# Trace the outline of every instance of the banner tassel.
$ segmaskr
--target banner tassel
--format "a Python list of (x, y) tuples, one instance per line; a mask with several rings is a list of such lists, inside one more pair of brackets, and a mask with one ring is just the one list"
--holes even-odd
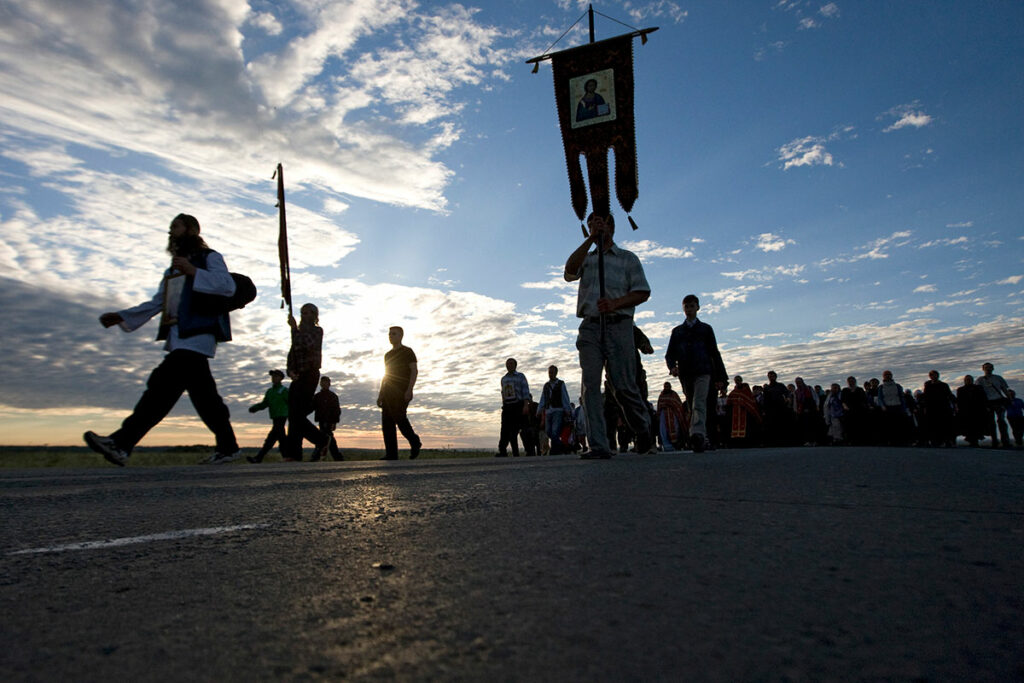
[(631, 216), (627, 214), (627, 218), (633, 230), (636, 231), (638, 228), (638, 226)]

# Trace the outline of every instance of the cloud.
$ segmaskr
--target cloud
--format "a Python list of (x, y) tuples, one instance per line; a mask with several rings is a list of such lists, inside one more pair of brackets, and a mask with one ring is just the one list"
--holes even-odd
[(854, 374), (860, 381), (880, 376), (883, 369), (891, 369), (904, 388), (915, 388), (925, 382), (929, 369), (938, 368), (946, 378), (965, 372), (974, 372), (987, 357), (997, 364), (1012, 356), (1009, 350), (1019, 344), (1019, 334), (1024, 318), (1001, 317), (984, 323), (947, 327), (936, 326), (934, 319), (922, 318), (891, 323), (873, 323), (836, 327), (816, 334), (810, 342), (795, 344), (738, 346), (722, 351), (729, 374), (742, 374), (750, 381), (761, 381), (768, 369), (775, 369), (783, 379), (800, 375), (810, 384), (828, 384)]
[(398, 205), (442, 211), (447, 207), (444, 191), (453, 174), (436, 156), (460, 137), (459, 117), (466, 104), (460, 92), (499, 75), (515, 54), (508, 35), (477, 20), (476, 11), (457, 5), (415, 8), (412, 0), (297, 3), (285, 6), (293, 16), (272, 42), (265, 38), (275, 25), (266, 13), (251, 15), (246, 4), (201, 0), (184, 7), (157, 3), (121, 4), (116, 12), (99, 0), (13, 0), (5, 6), (5, 49), (0, 55), (0, 85), (6, 126), (26, 137), (48, 137), (107, 150), (142, 155), (175, 172), (217, 178), (226, 183), (250, 186), (283, 159), (291, 187), (302, 186)]
[(711, 292), (707, 298), (709, 302), (702, 304), (702, 309), (708, 314), (713, 314), (719, 312), (739, 303), (746, 303), (748, 296), (756, 291), (764, 289), (771, 289), (771, 285), (756, 284), (754, 285), (740, 285), (736, 287)]
[(772, 233), (763, 233), (757, 236), (755, 247), (760, 250), (766, 253), (780, 251), (788, 245), (796, 244), (794, 240), (781, 237)]
[(695, 255), (692, 250), (673, 247), (664, 246), (649, 240), (641, 240), (639, 241), (628, 241), (622, 242), (622, 246), (626, 249), (635, 253), (642, 261), (647, 262), (654, 258), (669, 259), (684, 259), (693, 258)]
[(796, 139), (778, 148), (778, 161), (784, 162), (782, 167), (785, 171), (796, 167), (821, 165), (828, 166), (834, 165), (834, 157), (825, 147), (826, 139), (813, 136)]
[(283, 28), (278, 19), (271, 12), (261, 12), (250, 17), (248, 21), (250, 24), (259, 28), (267, 34), (273, 36), (281, 35)]
[(963, 222), (946, 224), (946, 228), (968, 228), (973, 227), (974, 224), (973, 221), (967, 221)]
[(722, 276), (732, 278), (741, 281), (746, 280), (750, 280), (758, 282), (766, 282), (771, 281), (779, 277), (798, 277), (806, 268), (801, 265), (793, 265), (791, 266), (781, 266), (767, 267), (759, 269), (750, 269), (742, 271), (726, 272), (721, 273)]
[(970, 239), (965, 236), (960, 236), (955, 238), (943, 238), (934, 240), (930, 240), (917, 246), (920, 249), (938, 246), (955, 246), (968, 244)]
[(925, 285), (921, 285), (917, 287), (913, 290), (913, 293), (932, 293), (937, 291), (937, 286), (933, 284), (927, 284)]
[(996, 282), (995, 284), (1002, 285), (1016, 285), (1020, 284), (1023, 279), (1024, 281), (1024, 275), (1015, 275)]
[(896, 118), (896, 121), (883, 129), (884, 134), (890, 132), (908, 127), (917, 128), (921, 128), (928, 125), (933, 122), (933, 117), (924, 113), (920, 108), (919, 103), (915, 102), (910, 104), (895, 107), (884, 114), (879, 116), (879, 120), (887, 118)]
[(849, 256), (840, 256), (824, 259), (818, 265), (824, 267), (837, 263), (852, 263), (863, 260), (877, 260), (889, 258), (889, 249), (907, 246), (913, 231), (897, 231), (886, 237), (880, 237), (856, 249), (856, 253)]
[(641, 23), (649, 19), (666, 18), (677, 24), (683, 23), (688, 16), (688, 11), (683, 9), (679, 4), (670, 0), (654, 0), (650, 2), (632, 2), (628, 0), (623, 3), (623, 7), (634, 22)]
[(831, 2), (819, 8), (819, 14), (829, 19), (840, 17), (840, 11), (836, 3)]

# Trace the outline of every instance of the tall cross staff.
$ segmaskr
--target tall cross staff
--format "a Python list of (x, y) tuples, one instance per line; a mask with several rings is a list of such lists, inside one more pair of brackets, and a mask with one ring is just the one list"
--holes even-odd
[(292, 302), (290, 282), (290, 268), (288, 251), (283, 170), (282, 164), (279, 163), (272, 178), (276, 177), (278, 182), (277, 191), (279, 214), (279, 231), (278, 244), (281, 278), (282, 309), (287, 302), (289, 317), (292, 317)]

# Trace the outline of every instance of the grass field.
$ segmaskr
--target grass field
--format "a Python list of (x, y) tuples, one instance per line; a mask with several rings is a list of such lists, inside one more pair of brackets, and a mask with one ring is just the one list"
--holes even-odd
[[(0, 468), (37, 468), (48, 467), (73, 468), (115, 467), (85, 446), (52, 447), (48, 446), (0, 446)], [(170, 447), (138, 447), (133, 452), (129, 466), (136, 467), (185, 466), (195, 465), (213, 451), (211, 446), (194, 445)], [(422, 449), (419, 459), (493, 457), (493, 451), (453, 449)], [(341, 453), (346, 460), (360, 461), (380, 459), (384, 454), (383, 449), (342, 449)], [(239, 458), (229, 465), (249, 465), (244, 456), (257, 453), (257, 448), (242, 448)], [(275, 449), (266, 458), (264, 463), (281, 462), (280, 454)], [(305, 448), (304, 457), (307, 461), (312, 453), (312, 448)], [(399, 451), (399, 457), (405, 460), (408, 456), (408, 450)]]

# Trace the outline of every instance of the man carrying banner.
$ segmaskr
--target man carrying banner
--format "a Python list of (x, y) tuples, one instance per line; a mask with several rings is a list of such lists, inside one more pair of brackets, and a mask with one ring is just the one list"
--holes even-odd
[[(582, 397), (587, 424), (587, 433), (591, 450), (581, 457), (606, 459), (611, 457), (603, 412), (601, 386), (602, 376), (606, 371), (630, 428), (637, 434), (637, 453), (651, 452), (649, 413), (641, 398), (636, 382), (635, 349), (633, 330), (633, 317), (635, 306), (648, 300), (651, 290), (637, 255), (614, 244), (614, 218), (610, 215), (603, 217), (592, 213), (587, 220), (591, 235), (567, 258), (563, 277), (569, 282), (580, 280), (577, 305), (577, 317), (581, 319), (577, 341), (582, 372)], [(599, 269), (599, 251), (588, 252), (593, 243), (603, 252), (603, 269)], [(603, 292), (599, 271), (603, 270)]]

